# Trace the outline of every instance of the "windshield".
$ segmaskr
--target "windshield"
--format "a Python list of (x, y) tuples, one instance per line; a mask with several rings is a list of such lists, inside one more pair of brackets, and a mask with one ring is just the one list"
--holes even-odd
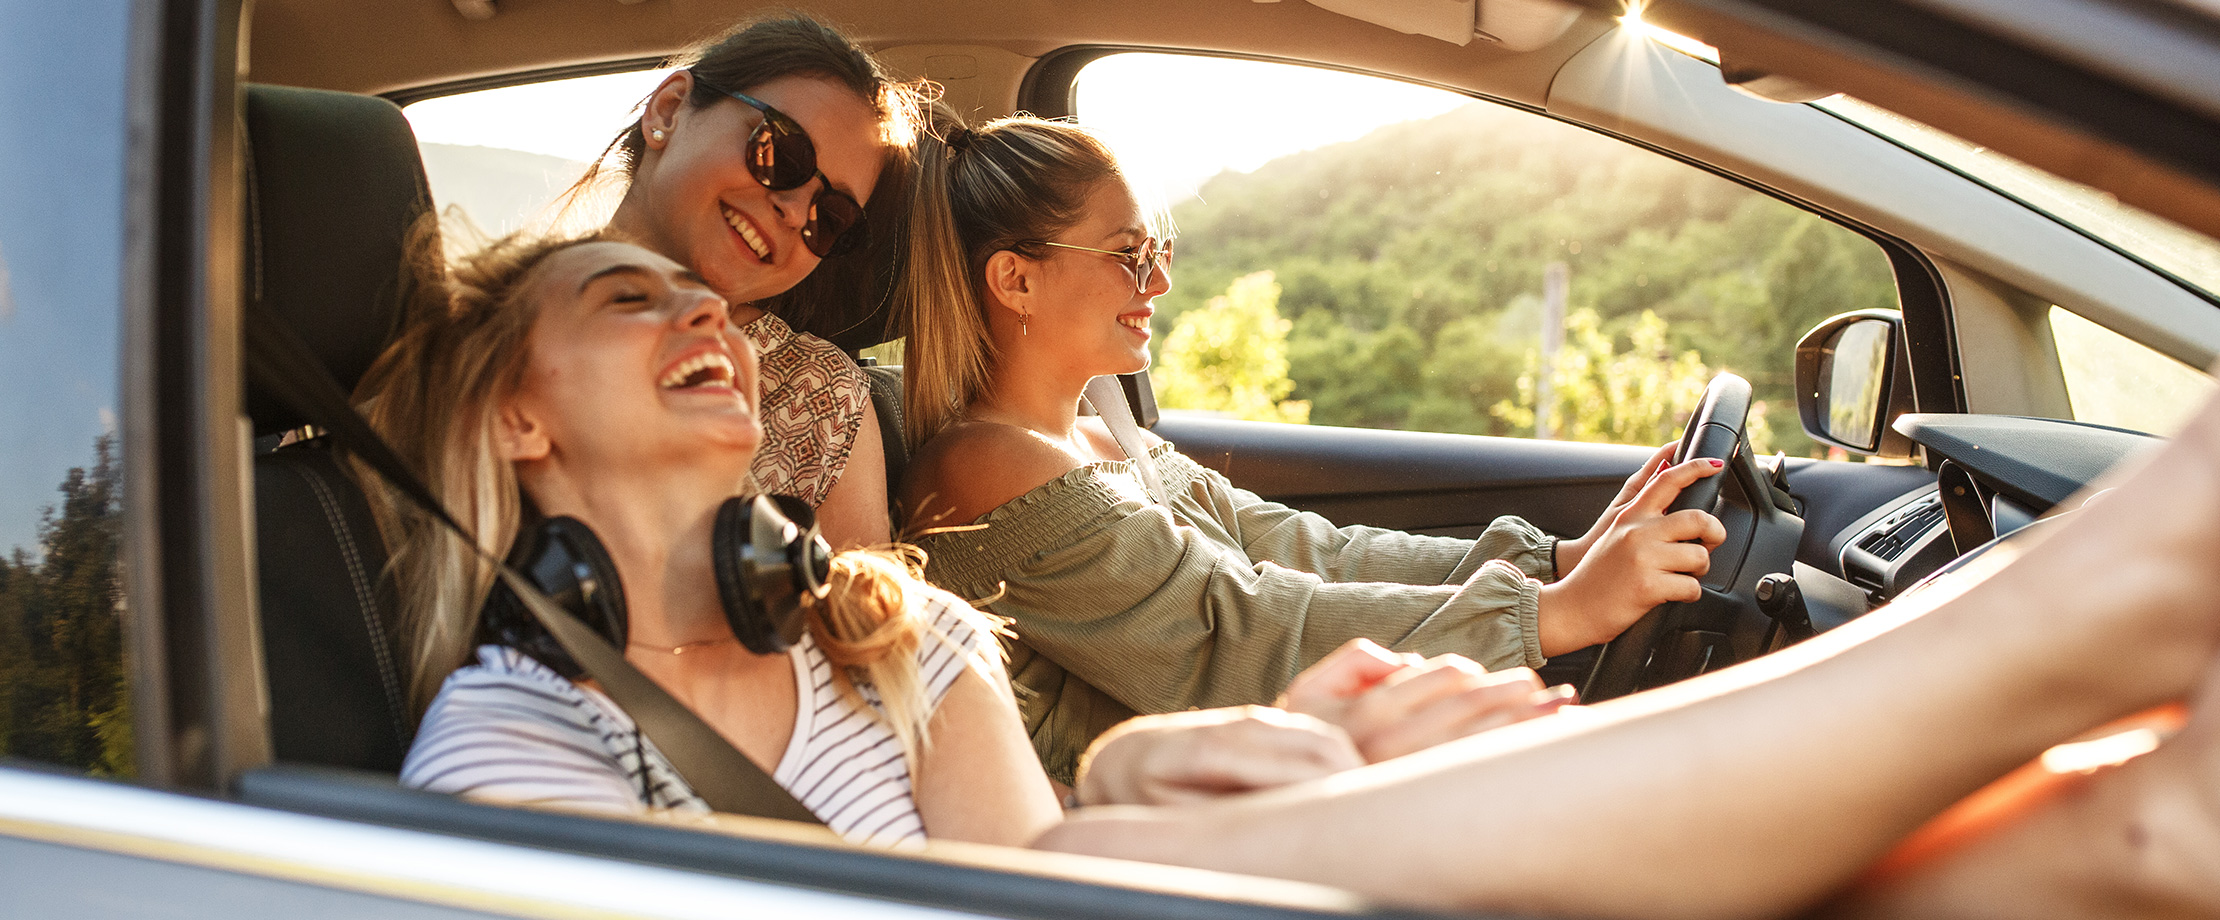
[(2119, 201), (2112, 194), (2059, 177), (1966, 140), (1849, 97), (1835, 96), (1812, 104), (2014, 198), (2213, 297), (2220, 289), (2220, 242)]
[[(2080, 183), (2073, 182), (1961, 138), (1862, 101), (1838, 94), (1810, 104), (2015, 199), (2209, 296), (2220, 300), (2220, 242), (2170, 221), (2118, 201), (2114, 195)], [(1652, 25), (1631, 14), (1620, 21), (1661, 45), (1716, 66), (1720, 63), (1717, 48)]]

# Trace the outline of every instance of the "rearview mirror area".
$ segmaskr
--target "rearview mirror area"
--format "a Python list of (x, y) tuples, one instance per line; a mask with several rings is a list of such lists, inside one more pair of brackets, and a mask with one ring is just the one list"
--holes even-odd
[(1907, 365), (1903, 358), (1901, 314), (1884, 310), (1865, 310), (1842, 314), (1823, 321), (1802, 337), (1796, 349), (1796, 379), (1799, 414), (1805, 432), (1817, 441), (1855, 453), (1891, 459), (1909, 457), (1912, 446), (1910, 440), (1890, 427), (1895, 418), (1911, 408)]

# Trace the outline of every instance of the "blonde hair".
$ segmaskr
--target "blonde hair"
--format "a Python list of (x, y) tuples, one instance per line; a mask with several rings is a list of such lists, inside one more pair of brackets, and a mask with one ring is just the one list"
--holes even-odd
[[(478, 549), (501, 559), (517, 535), (521, 491), (512, 465), (501, 458), (495, 440), (498, 405), (518, 386), (524, 368), (527, 338), (537, 311), (523, 294), (534, 269), (550, 255), (596, 237), (534, 239), (513, 235), (453, 264), (446, 279), (449, 298), (404, 320), (401, 331), (359, 382), (355, 396), (366, 417), (422, 478), (436, 499), (481, 542)], [(358, 465), (357, 478), (364, 483), (395, 574), (410, 672), (411, 701), (420, 709), (428, 703), (447, 674), (462, 663), (476, 634), (476, 616), (493, 579), (493, 570), (458, 535), (416, 507), (413, 502)]]
[(934, 130), (919, 139), (913, 165), (917, 177), (911, 190), (911, 228), (899, 292), (905, 311), (905, 438), (913, 450), (955, 422), (987, 390), (995, 359), (980, 277), (990, 256), (1005, 249), (1038, 259), (1048, 253), (1036, 244), (1080, 222), (1089, 196), (1102, 182), (1123, 179), (1113, 153), (1097, 136), (1074, 124), (1021, 115), (997, 119), (971, 131), (956, 125), (952, 115), (936, 107)]
[[(479, 615), (495, 574), (486, 557), (504, 559), (517, 536), (523, 504), (519, 477), (497, 448), (498, 408), (520, 385), (527, 361), (529, 333), (539, 313), (533, 280), (548, 257), (576, 245), (613, 239), (607, 232), (573, 237), (508, 237), (454, 263), (446, 279), (450, 295), (443, 306), (419, 311), (366, 374), (355, 395), (366, 416), (421, 475), (432, 492), (481, 542), (477, 549), (358, 466), (396, 576), (411, 673), (411, 699), (419, 711), (427, 705), (448, 673), (463, 664), (478, 635)], [(917, 666), (916, 651), (927, 632), (920, 615), (928, 588), (920, 577), (922, 553), (907, 546), (841, 553), (834, 559), (827, 598), (808, 609), (807, 628), (835, 669), (841, 692), (859, 704), (867, 702), (855, 683), (860, 678), (873, 687), (885, 720), (915, 764), (933, 708)], [(966, 605), (954, 606), (986, 637), (998, 628)], [(988, 651), (989, 641), (970, 657), (984, 665)]]

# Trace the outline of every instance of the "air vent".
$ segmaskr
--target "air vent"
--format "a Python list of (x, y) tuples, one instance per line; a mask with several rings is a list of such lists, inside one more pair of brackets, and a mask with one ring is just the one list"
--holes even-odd
[(1945, 519), (1945, 515), (1939, 495), (1930, 495), (1891, 515), (1878, 524), (1875, 529), (1857, 542), (1856, 547), (1886, 562), (1894, 563)]

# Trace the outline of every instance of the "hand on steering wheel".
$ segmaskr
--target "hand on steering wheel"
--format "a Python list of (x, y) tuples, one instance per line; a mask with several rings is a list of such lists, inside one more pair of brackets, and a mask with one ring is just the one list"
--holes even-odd
[(1702, 594), (1698, 579), (1709, 570), (1709, 551), (1725, 540), (1725, 533), (1719, 521), (1703, 509), (1669, 510), (1668, 506), (1692, 486), (1721, 471), (1724, 461), (1698, 457), (1658, 471), (1612, 519), (1591, 533), (1597, 537), (1576, 567), (1555, 583), (1543, 587), (1539, 620), (1542, 654), (1553, 656), (1609, 640), (1664, 603), (1697, 600)]
[(1673, 463), (1680, 446), (1677, 441), (1660, 446), (1640, 469), (1627, 479), (1618, 493), (1588, 531), (1578, 538), (1561, 540), (1556, 544), (1554, 565), (1557, 576), (1561, 578), (1575, 570), (1588, 551), (1598, 543), (1624, 508), (1632, 503), (1646, 485), (1660, 472)]
[[(1752, 394), (1749, 382), (1738, 376), (1723, 372), (1711, 380), (1680, 441), (1677, 459), (1682, 466), (1697, 460), (1720, 460), (1720, 468), (1733, 460), (1742, 441)], [(1584, 701), (1595, 702), (1638, 690), (1644, 671), (1666, 632), (1667, 620), (1677, 602), (1658, 605), (1602, 647), (1581, 693)], [(1725, 531), (1710, 514), (1718, 504), (1723, 477), (1711, 476), (1694, 480), (1670, 500), (1663, 513), (1668, 516), (1693, 509), (1706, 512), (1721, 540)], [(1686, 599), (1693, 600), (1702, 595), (1698, 584)], [(1703, 548), (1707, 555), (1716, 542)]]

